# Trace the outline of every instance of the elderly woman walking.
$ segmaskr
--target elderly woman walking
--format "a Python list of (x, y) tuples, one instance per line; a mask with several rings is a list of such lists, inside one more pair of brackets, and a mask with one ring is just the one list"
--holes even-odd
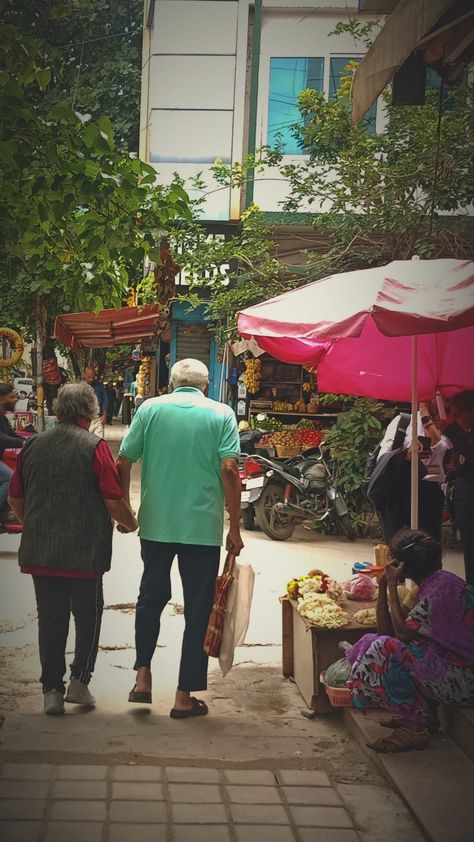
[[(96, 660), (103, 607), (102, 575), (111, 567), (113, 517), (123, 532), (135, 531), (137, 523), (129, 506), (123, 498), (121, 485), (112, 455), (107, 444), (89, 431), (91, 421), (97, 416), (99, 408), (94, 390), (84, 382), (63, 385), (58, 394), (57, 407), (58, 425), (28, 441), (22, 452), (10, 485), (9, 502), (23, 526), (19, 555), (20, 570), (33, 576), (38, 613), (39, 645), (45, 714), (64, 714), (64, 701), (92, 706), (95, 701), (88, 688)], [(69, 687), (65, 697), (64, 677), (66, 672), (65, 651), (71, 611), (75, 620), (76, 640)]]

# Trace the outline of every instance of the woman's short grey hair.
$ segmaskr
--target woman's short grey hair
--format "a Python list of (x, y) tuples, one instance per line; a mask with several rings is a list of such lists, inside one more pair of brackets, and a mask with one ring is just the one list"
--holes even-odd
[(198, 388), (204, 392), (209, 381), (209, 372), (205, 364), (198, 360), (189, 358), (176, 362), (171, 369), (170, 383), (173, 389), (186, 386)]
[(56, 407), (56, 413), (58, 418), (66, 420), (82, 419), (87, 420), (91, 420), (99, 415), (99, 404), (94, 389), (84, 381), (74, 383), (69, 383), (65, 384), (59, 389)]

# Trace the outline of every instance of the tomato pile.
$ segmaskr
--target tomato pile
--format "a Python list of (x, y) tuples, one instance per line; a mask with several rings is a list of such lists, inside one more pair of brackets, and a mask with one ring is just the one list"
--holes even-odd
[(310, 429), (299, 429), (297, 432), (297, 443), (304, 447), (315, 447), (319, 446), (324, 437), (324, 433), (320, 430)]

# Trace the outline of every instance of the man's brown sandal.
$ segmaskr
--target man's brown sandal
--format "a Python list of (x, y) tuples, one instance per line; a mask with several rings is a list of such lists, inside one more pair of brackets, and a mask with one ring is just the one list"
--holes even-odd
[[(397, 729), (404, 726), (404, 719), (400, 716), (396, 715), (379, 720), (378, 724), (382, 727), (387, 728), (393, 729)], [(439, 733), (440, 729), (440, 724), (439, 720), (435, 720), (429, 724), (427, 728), (429, 734), (435, 734)]]
[(128, 699), (129, 702), (144, 704), (152, 704), (152, 695), (151, 691), (136, 691), (136, 683), (129, 694)]
[(172, 708), (170, 712), (170, 718), (183, 719), (191, 717), (208, 715), (208, 708), (206, 703), (202, 700), (192, 696), (191, 699), (192, 707), (188, 709), (182, 709)]
[(428, 747), (428, 730), (424, 729), (421, 731), (414, 731), (402, 726), (393, 731), (388, 737), (379, 739), (367, 744), (368, 747), (379, 753), (398, 753), (413, 750), (422, 750)]

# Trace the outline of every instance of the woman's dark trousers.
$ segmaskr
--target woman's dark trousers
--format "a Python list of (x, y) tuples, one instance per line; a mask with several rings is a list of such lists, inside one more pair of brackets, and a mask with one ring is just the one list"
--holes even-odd
[(83, 683), (88, 684), (94, 669), (98, 648), (103, 606), (102, 576), (92, 579), (52, 576), (41, 576), (33, 575), (38, 614), (39, 650), (42, 672), (40, 680), (45, 693), (53, 689), (64, 693), (64, 676), (66, 672), (65, 652), (71, 611), (74, 617), (76, 633), (75, 653), (71, 668), (71, 675)]
[(158, 542), (141, 539), (141, 551), (144, 567), (136, 609), (135, 631), (136, 635), (136, 659), (134, 668), (145, 667), (150, 668), (159, 635), (161, 613), (171, 597), (171, 586), (170, 575), (172, 563), (176, 554), (183, 587), (185, 624), (178, 684), (178, 689), (187, 692), (207, 689), (208, 658), (203, 649), (204, 638), (213, 603), (214, 587), (219, 565), (220, 547)]

